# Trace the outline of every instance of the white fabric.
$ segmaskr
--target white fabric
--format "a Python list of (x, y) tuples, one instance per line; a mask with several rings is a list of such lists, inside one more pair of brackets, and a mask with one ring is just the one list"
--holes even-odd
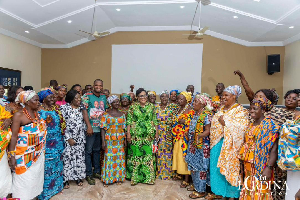
[(12, 197), (15, 198), (21, 198), (21, 200), (29, 200), (34, 198), (41, 194), (43, 190), (44, 178), (44, 174), (45, 156), (43, 152), (38, 159), (25, 173), (18, 175), (14, 173), (13, 176), (12, 193)]
[(299, 191), (300, 187), (300, 171), (287, 171), (287, 186), (286, 195), (285, 199), (288, 200), (294, 200), (295, 198), (295, 194)]
[(8, 161), (6, 151), (0, 161), (0, 198), (5, 198), (11, 191), (12, 181), (12, 177), (10, 168), (8, 164)]

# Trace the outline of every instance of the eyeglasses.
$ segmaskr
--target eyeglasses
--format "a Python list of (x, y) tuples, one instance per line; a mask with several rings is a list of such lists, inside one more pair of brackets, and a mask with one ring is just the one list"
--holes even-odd
[(140, 95), (137, 97), (142, 98), (147, 98), (147, 95)]

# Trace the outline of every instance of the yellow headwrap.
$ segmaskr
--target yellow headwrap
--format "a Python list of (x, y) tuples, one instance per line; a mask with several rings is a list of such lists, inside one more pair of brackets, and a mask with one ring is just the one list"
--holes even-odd
[(151, 95), (152, 94), (156, 96), (156, 92), (154, 91), (148, 91), (148, 95)]
[(184, 91), (180, 93), (181, 95), (185, 96), (186, 99), (188, 103), (191, 102), (192, 98), (192, 94), (193, 93)]

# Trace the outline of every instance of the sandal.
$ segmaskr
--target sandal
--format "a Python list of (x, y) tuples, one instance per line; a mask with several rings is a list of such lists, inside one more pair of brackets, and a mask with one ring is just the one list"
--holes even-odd
[(205, 197), (206, 193), (205, 192), (201, 193), (194, 191), (193, 193), (189, 195), (189, 198), (194, 199), (201, 198)]
[(180, 186), (180, 188), (185, 188), (190, 185), (188, 184), (190, 183), (188, 183), (184, 181), (183, 181)]
[(67, 180), (64, 184), (64, 189), (69, 189), (70, 187), (69, 182)]
[(187, 191), (195, 191), (194, 185), (189, 185), (191, 186), (187, 188)]
[(104, 188), (105, 187), (108, 187), (108, 184), (103, 183)]
[(79, 186), (83, 186), (83, 181), (81, 179), (77, 179), (79, 180), (76, 180), (76, 184)]
[(223, 198), (223, 197), (219, 195), (211, 194), (210, 193), (204, 198), (207, 200), (221, 199)]
[(182, 177), (180, 175), (176, 174), (173, 178), (173, 180), (176, 180), (174, 181), (178, 180), (182, 180)]
[(117, 185), (122, 185), (122, 182), (117, 182)]

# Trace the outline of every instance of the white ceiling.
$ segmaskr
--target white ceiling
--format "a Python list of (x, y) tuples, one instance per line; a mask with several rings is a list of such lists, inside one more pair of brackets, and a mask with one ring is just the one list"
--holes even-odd
[[(247, 46), (282, 46), (300, 39), (300, 0), (261, 0), (257, 2), (253, 0), (212, 0), (212, 4), (208, 6), (202, 7), (201, 27), (207, 26), (211, 29), (206, 34), (226, 40), (241, 44)], [(85, 34), (79, 32), (78, 29), (90, 31), (93, 13), (93, 9), (95, 5), (93, 0), (0, 0), (0, 33), (7, 35), (43, 48), (67, 48), (81, 44), (88, 41)], [(174, 30), (189, 30), (193, 16), (197, 3), (193, 0), (131, 0), (127, 1), (123, 0), (98, 0), (96, 6), (96, 30), (99, 32), (109, 30), (113, 33), (119, 31), (145, 31)], [(197, 30), (198, 22), (198, 16), (196, 15), (193, 29)], [(72, 23), (67, 23), (68, 20), (72, 20)], [(118, 7), (121, 11), (115, 11)], [(232, 16), (238, 16), (237, 20)], [(294, 25), (293, 29), (288, 28)], [(180, 6), (186, 6), (181, 9)], [(31, 33), (24, 33), (28, 31)]]

